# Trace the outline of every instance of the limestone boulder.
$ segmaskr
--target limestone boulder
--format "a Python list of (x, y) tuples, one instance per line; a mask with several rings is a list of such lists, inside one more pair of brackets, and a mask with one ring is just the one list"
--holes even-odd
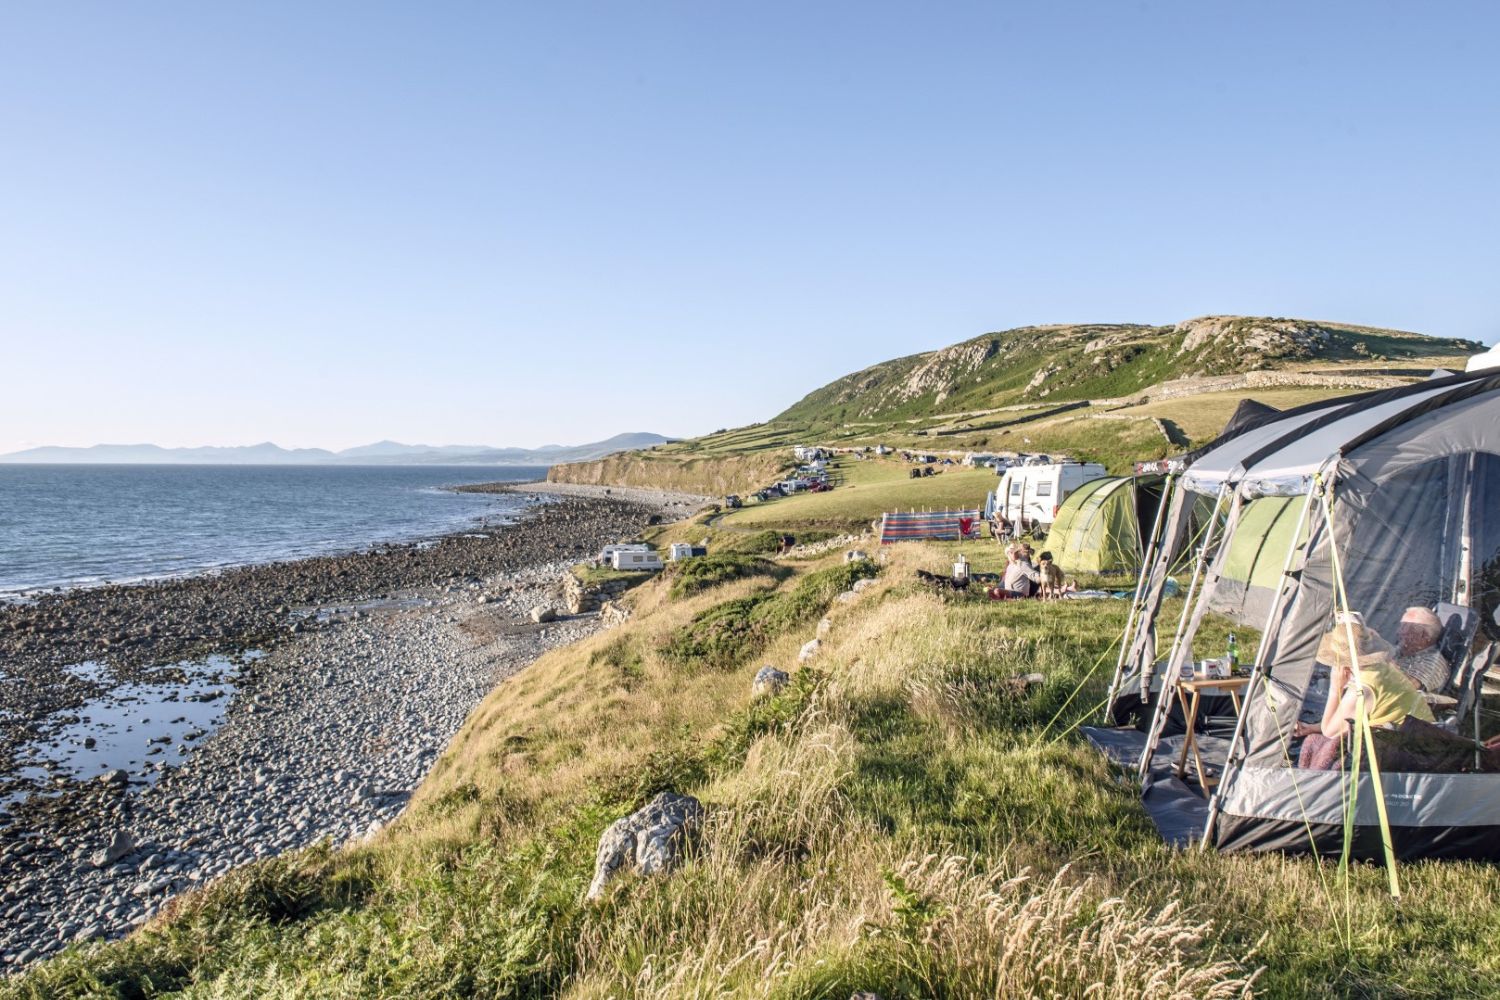
[(758, 671), (752, 683), (752, 697), (763, 697), (775, 695), (784, 689), (789, 682), (789, 674), (767, 664)]
[(601, 836), (596, 855), (595, 873), (586, 895), (587, 900), (596, 900), (602, 897), (608, 884), (623, 870), (646, 876), (668, 872), (677, 866), (696, 835), (702, 821), (703, 807), (696, 798), (662, 791), (644, 807), (612, 824)]

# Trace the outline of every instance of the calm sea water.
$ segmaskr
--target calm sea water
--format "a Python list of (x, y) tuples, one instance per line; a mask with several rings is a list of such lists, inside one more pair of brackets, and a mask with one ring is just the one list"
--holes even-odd
[(0, 465), (0, 597), (12, 597), (43, 588), (77, 586), (197, 573), (223, 567), (359, 549), (378, 542), (417, 540), (515, 516), (525, 503), (514, 496), (455, 493), (443, 487), (468, 483), (529, 480), (544, 477), (545, 468), (407, 467), (159, 466), (117, 465)]

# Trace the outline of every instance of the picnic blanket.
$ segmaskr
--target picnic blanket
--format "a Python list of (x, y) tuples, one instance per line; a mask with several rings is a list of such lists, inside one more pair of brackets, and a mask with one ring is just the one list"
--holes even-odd
[(934, 512), (895, 512), (882, 514), (880, 544), (914, 540), (964, 540), (978, 537), (980, 518), (978, 509)]

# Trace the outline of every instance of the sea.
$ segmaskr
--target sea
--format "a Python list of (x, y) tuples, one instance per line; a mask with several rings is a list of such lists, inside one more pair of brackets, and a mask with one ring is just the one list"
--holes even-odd
[(20, 465), (0, 465), (0, 600), (24, 599), (41, 591), (196, 574), (234, 566), (353, 551), (381, 543), (417, 541), (516, 519), (527, 503), (517, 495), (454, 493), (452, 485), (543, 479), (546, 467), (398, 466)]

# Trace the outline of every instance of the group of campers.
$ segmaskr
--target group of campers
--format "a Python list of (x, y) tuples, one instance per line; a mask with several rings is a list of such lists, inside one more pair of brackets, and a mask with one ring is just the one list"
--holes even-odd
[[(1342, 613), (1318, 644), (1317, 662), (1329, 668), (1329, 693), (1319, 721), (1298, 721), (1292, 735), (1303, 740), (1297, 759), (1300, 769), (1335, 770), (1344, 762), (1362, 696), (1367, 724), (1376, 732), (1383, 766), (1410, 771), (1444, 770), (1446, 758), (1454, 754), (1473, 756), (1475, 745), (1437, 725), (1432, 705), (1441, 703), (1452, 669), (1438, 646), (1444, 628), (1436, 613), (1424, 607), (1407, 608), (1397, 628), (1396, 643), (1393, 647), (1356, 612)], [(1500, 736), (1485, 743), (1478, 757), (1479, 770), (1500, 772)]]

